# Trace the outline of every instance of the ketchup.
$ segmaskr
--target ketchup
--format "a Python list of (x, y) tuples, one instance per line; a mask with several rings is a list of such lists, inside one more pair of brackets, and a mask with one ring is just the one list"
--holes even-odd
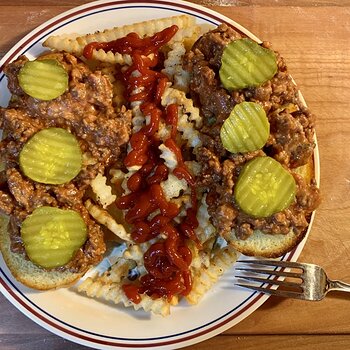
[[(154, 298), (164, 297), (170, 299), (176, 295), (187, 295), (192, 287), (192, 278), (190, 270), (192, 255), (186, 243), (188, 239), (193, 240), (199, 247), (200, 245), (194, 229), (199, 226), (196, 218), (197, 206), (195, 180), (189, 171), (183, 160), (181, 149), (176, 143), (178, 116), (178, 106), (174, 103), (165, 108), (161, 106), (161, 99), (168, 82), (168, 78), (156, 70), (159, 58), (159, 49), (173, 37), (178, 28), (174, 25), (146, 38), (140, 38), (136, 33), (130, 33), (126, 37), (105, 43), (91, 43), (86, 46), (83, 53), (86, 58), (91, 58), (94, 49), (102, 49), (118, 53), (131, 55), (133, 64), (122, 73), (128, 102), (141, 101), (140, 109), (144, 116), (149, 119), (149, 123), (131, 136), (130, 141), (131, 149), (125, 158), (124, 163), (125, 167), (138, 166), (142, 167), (128, 179), (127, 184), (130, 193), (119, 198), (116, 202), (118, 208), (126, 211), (125, 220), (133, 227), (131, 237), (137, 243), (147, 242), (161, 234), (167, 238), (151, 245), (144, 255), (144, 263), (147, 273), (139, 278), (138, 283), (131, 283), (123, 285), (123, 290), (126, 296), (134, 303), (140, 303), (143, 292)], [(159, 146), (162, 142), (156, 138), (161, 120), (171, 127), (170, 137), (163, 144), (175, 154), (178, 164), (172, 173), (177, 177), (186, 181), (191, 189), (191, 201), (192, 207), (187, 210), (187, 217), (183, 222), (177, 223), (173, 220), (179, 213), (179, 207), (166, 199), (160, 183), (168, 178), (169, 171), (160, 155)], [(150, 214), (156, 211), (160, 213), (150, 218)]]
[(83, 54), (87, 59), (92, 59), (93, 50), (97, 50), (102, 49), (106, 51), (110, 51), (114, 53), (131, 54), (136, 51), (140, 51), (146, 56), (151, 53), (157, 53), (158, 49), (165, 44), (174, 36), (178, 29), (176, 24), (157, 33), (150, 37), (140, 38), (138, 34), (134, 33), (130, 33), (126, 36), (109, 42), (101, 42), (103, 43), (93, 42), (88, 44), (84, 47)]

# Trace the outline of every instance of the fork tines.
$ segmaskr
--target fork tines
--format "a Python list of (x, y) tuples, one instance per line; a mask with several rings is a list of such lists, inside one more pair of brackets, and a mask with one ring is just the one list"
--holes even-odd
[[(242, 260), (237, 263), (251, 265), (248, 267), (244, 267), (238, 266), (234, 269), (243, 273), (235, 276), (238, 280), (242, 280), (255, 283), (254, 285), (250, 284), (236, 283), (237, 286), (248, 288), (252, 290), (275, 295), (292, 298), (301, 298), (301, 283), (284, 281), (284, 277), (289, 277), (302, 279), (302, 276), (300, 272), (289, 272), (290, 268), (302, 269), (302, 265), (298, 263), (285, 262), (272, 260)], [(276, 290), (276, 286), (281, 286), (288, 290)], [(258, 277), (259, 274), (264, 276), (262, 277)], [(256, 285), (257, 282), (261, 285)]]

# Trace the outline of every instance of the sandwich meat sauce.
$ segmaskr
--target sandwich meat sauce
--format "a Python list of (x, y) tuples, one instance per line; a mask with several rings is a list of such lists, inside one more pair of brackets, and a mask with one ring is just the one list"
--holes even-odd
[[(11, 239), (11, 247), (14, 252), (26, 254), (20, 233), (21, 222), (37, 208), (43, 206), (50, 206), (64, 208), (71, 208), (80, 213), (87, 225), (88, 231), (88, 237), (87, 241), (70, 262), (60, 269), (68, 269), (74, 272), (86, 271), (87, 268), (99, 262), (105, 250), (105, 245), (101, 228), (90, 216), (83, 203), (83, 197), (91, 182), (98, 173), (103, 173), (104, 169), (118, 160), (122, 149), (129, 139), (131, 118), (131, 112), (124, 109), (117, 113), (112, 105), (112, 86), (107, 77), (98, 72), (93, 73), (83, 62), (79, 62), (77, 58), (67, 53), (56, 53), (49, 56), (60, 62), (69, 74), (69, 91), (54, 100), (44, 101), (31, 97), (24, 93), (18, 82), (18, 73), (28, 59), (23, 56), (6, 66), (4, 71), (8, 79), (8, 86), (12, 96), (8, 108), (0, 108), (0, 121), (4, 136), (0, 148), (1, 158), (5, 165), (5, 169), (2, 174), (0, 210), (10, 217), (9, 231)], [(68, 130), (77, 137), (83, 156), (83, 164), (80, 173), (71, 181), (65, 184), (55, 186), (36, 182), (25, 176), (21, 171), (19, 164), (19, 154), (25, 143), (39, 131), (51, 127), (58, 127)]]
[[(203, 145), (197, 152), (197, 158), (202, 166), (202, 171), (198, 179), (198, 185), (208, 189), (207, 201), (209, 213), (218, 232), (229, 239), (233, 228), (240, 239), (247, 239), (256, 229), (271, 234), (277, 233), (287, 234), (291, 230), (298, 232), (305, 230), (308, 224), (309, 215), (319, 205), (319, 191), (314, 180), (308, 185), (302, 177), (294, 174), (297, 185), (296, 202), (285, 210), (266, 218), (258, 218), (250, 217), (240, 210), (235, 201), (233, 190), (243, 165), (252, 158), (268, 155), (276, 159), (287, 168), (292, 170), (308, 163), (312, 157), (314, 146), (314, 117), (300, 101), (297, 88), (288, 73), (283, 58), (277, 54), (277, 62), (278, 70), (275, 76), (261, 86), (230, 92), (223, 87), (218, 76), (223, 52), (228, 43), (241, 38), (240, 34), (223, 23), (216, 29), (203, 35), (193, 46), (191, 50), (184, 58), (184, 66), (191, 74), (190, 90), (191, 96), (200, 107), (203, 118), (203, 126), (200, 131)], [(224, 148), (220, 138), (220, 130), (224, 121), (228, 118), (234, 106), (244, 101), (256, 102), (262, 105), (268, 117), (270, 125), (270, 135), (266, 144), (262, 149), (252, 152), (232, 154)], [(267, 42), (262, 46), (269, 47)]]

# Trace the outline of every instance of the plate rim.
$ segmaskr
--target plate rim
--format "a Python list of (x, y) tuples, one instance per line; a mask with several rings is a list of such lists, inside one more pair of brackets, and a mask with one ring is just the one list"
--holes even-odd
[[(198, 332), (191, 330), (193, 334), (178, 338), (178, 334), (172, 335), (173, 340), (163, 340), (168, 337), (157, 337), (158, 343), (153, 341), (146, 343), (137, 339), (133, 339), (133, 344), (129, 341), (122, 343), (110, 342), (95, 338), (90, 338), (81, 334), (77, 334), (60, 326), (51, 320), (43, 318), (38, 310), (28, 310), (28, 305), (19, 297), (17, 292), (26, 298), (23, 292), (17, 289), (12, 280), (13, 276), (7, 276), (0, 267), (0, 291), (22, 313), (42, 327), (55, 334), (76, 343), (92, 347), (98, 345), (102, 346), (101, 349), (133, 348), (145, 348), (149, 347), (165, 349), (171, 346), (172, 349), (194, 344), (212, 337), (222, 332), (240, 322), (261, 306), (270, 296), (251, 292), (249, 298), (253, 298), (243, 310), (239, 310), (238, 315), (234, 313), (229, 317), (222, 316), (223, 320)], [(174, 3), (170, 0), (152, 0), (147, 2), (134, 0), (99, 0), (75, 7), (55, 16), (28, 33), (4, 55), (0, 62), (0, 83), (4, 77), (2, 70), (3, 66), (8, 62), (15, 59), (21, 52), (25, 52), (38, 43), (41, 39), (67, 24), (67, 19), (78, 20), (77, 16), (86, 12), (86, 16), (91, 15), (95, 9), (112, 6), (118, 7), (124, 5), (139, 7), (145, 6), (152, 7), (167, 6), (166, 10), (173, 10), (186, 13), (193, 12), (192, 14), (200, 18), (197, 14), (214, 19), (217, 23), (224, 22), (234, 27), (246, 35), (257, 41), (262, 42), (253, 33), (235, 21), (215, 11), (200, 5), (180, 0)], [(302, 241), (295, 249), (281, 257), (281, 260), (296, 260), (302, 251), (313, 224), (315, 213), (313, 211), (307, 233)], [(315, 137), (314, 164), (315, 177), (319, 187), (320, 181), (320, 162), (316, 134)], [(12, 288), (5, 282), (2, 276), (7, 279)], [(29, 300), (30, 303), (37, 307), (34, 303)], [(76, 328), (70, 324), (69, 327)], [(217, 321), (213, 320), (211, 324)], [(99, 336), (105, 338), (107, 336)]]

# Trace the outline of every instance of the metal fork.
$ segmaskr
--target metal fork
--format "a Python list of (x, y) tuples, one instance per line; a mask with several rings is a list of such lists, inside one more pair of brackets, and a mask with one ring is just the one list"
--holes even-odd
[[(264, 293), (284, 297), (308, 300), (320, 300), (324, 298), (329, 291), (339, 291), (350, 292), (350, 284), (335, 280), (330, 280), (327, 276), (323, 268), (317, 265), (313, 264), (268, 260), (241, 260), (237, 263), (249, 265), (249, 267), (236, 266), (235, 270), (245, 273), (234, 276), (241, 280), (261, 283), (258, 285), (236, 283), (236, 285)], [(289, 277), (287, 281), (283, 281), (285, 277)], [(282, 288), (275, 289), (278, 285)], [(258, 275), (264, 275), (264, 277), (258, 277)]]

